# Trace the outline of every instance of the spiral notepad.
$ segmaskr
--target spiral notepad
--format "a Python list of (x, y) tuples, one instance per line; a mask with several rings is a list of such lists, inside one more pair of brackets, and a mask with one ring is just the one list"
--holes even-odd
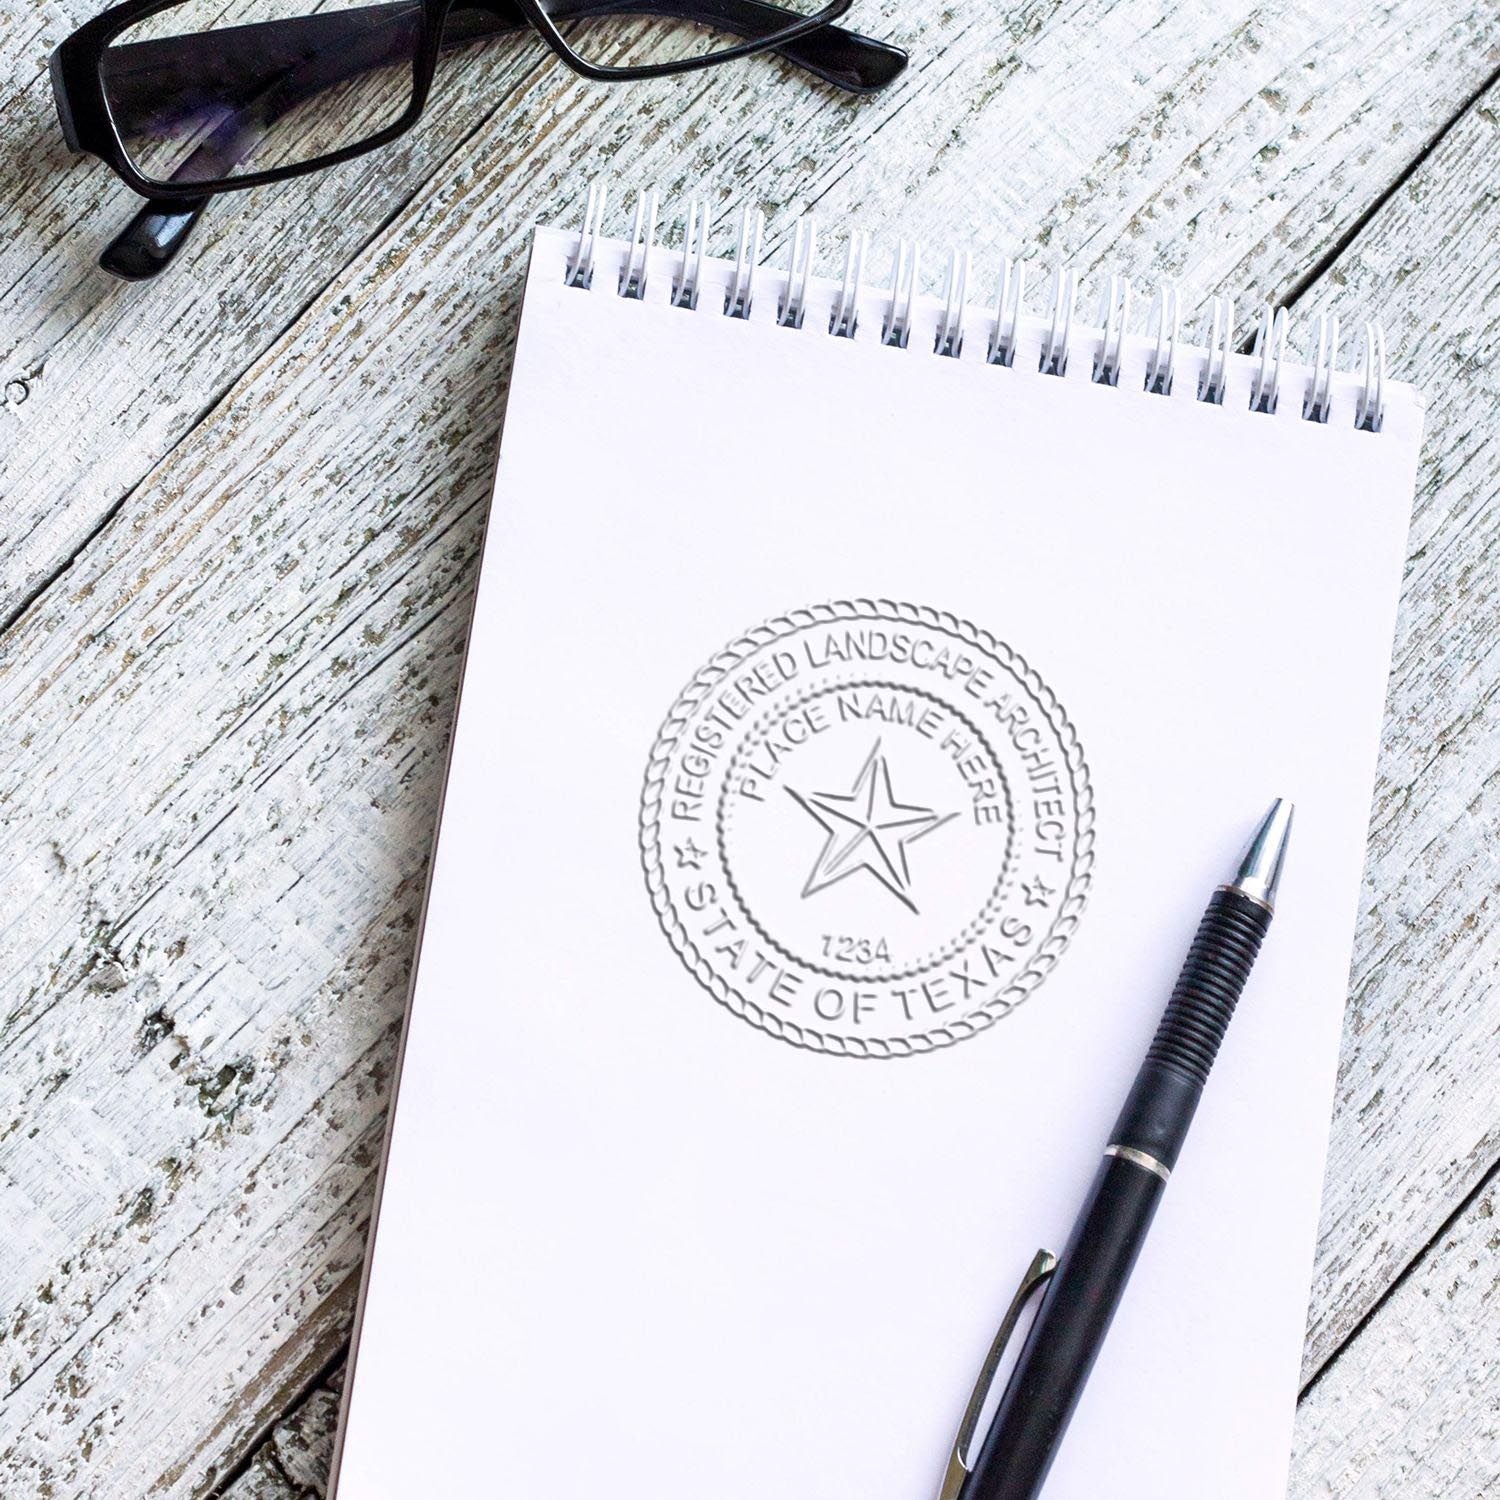
[(1297, 802), (1297, 835), (1273, 930), (1122, 1308), (1045, 1491), (1048, 1500), (1260, 1500), (1283, 1491), (1348, 964), (1421, 419), (1420, 398), (1387, 375), (1380, 332), (1260, 312), (1251, 354), (1227, 299), (1189, 310), (1173, 290), (1137, 300), (1118, 277), (1082, 293), (1074, 275), (1005, 265), (982, 294), (971, 260), (797, 228), (764, 264), (760, 216), (744, 214), (732, 256), (714, 258), (702, 204), (665, 234), (648, 195), (618, 240), (595, 193), (582, 229), (537, 231), (341, 1441), (337, 1493), (346, 1500), (496, 1494), (568, 1500), (917, 1500), (934, 1493), (976, 1366), (1032, 1252), (1064, 1237), (1211, 887), (1273, 796)]

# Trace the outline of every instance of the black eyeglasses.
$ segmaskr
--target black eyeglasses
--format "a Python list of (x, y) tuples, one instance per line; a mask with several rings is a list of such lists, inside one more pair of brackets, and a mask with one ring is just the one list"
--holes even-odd
[(63, 134), (70, 149), (96, 154), (148, 202), (101, 254), (100, 266), (128, 280), (148, 279), (170, 263), (213, 194), (285, 179), (323, 168), (384, 145), (413, 126), (425, 106), (440, 52), (533, 28), (556, 54), (585, 78), (614, 81), (679, 73), (770, 50), (839, 88), (862, 94), (889, 84), (907, 64), (905, 52), (829, 24), (849, 10), (852, 0), (470, 0), (328, 0), (313, 14), (296, 13), (317, 0), (126, 0), (84, 25), (54, 50), (50, 70)]

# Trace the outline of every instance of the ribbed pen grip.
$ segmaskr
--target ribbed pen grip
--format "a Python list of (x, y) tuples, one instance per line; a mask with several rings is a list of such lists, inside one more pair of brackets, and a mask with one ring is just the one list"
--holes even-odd
[(1140, 1150), (1169, 1169), (1175, 1164), (1210, 1071), (1270, 921), (1270, 911), (1233, 888), (1221, 888), (1210, 900), (1155, 1036), (1117, 1122), (1110, 1142)]
[(1191, 1077), (1201, 1087), (1206, 1081), (1271, 919), (1268, 909), (1231, 888), (1216, 891), (1202, 919), (1161, 1022), (1147, 1054), (1148, 1061), (1163, 1064)]

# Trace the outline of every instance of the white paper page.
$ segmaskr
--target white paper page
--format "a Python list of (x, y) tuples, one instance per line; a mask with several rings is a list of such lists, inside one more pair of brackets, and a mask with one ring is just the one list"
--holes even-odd
[[(934, 1493), (974, 1374), (1019, 1277), (1039, 1245), (1060, 1250), (1206, 902), (1275, 795), (1299, 809), (1278, 914), (1115, 1324), (1045, 1489), (1047, 1500), (1259, 1500), (1283, 1492), (1350, 946), (1420, 423), (1416, 393), (1394, 386), (1383, 432), (1353, 430), (1354, 382), (1339, 380), (1328, 426), (1300, 419), (1305, 372), (1291, 370), (1275, 416), (1248, 412), (1249, 362), (1236, 362), (1222, 409), (1193, 400), (1193, 360), (1166, 397), (1141, 392), (1146, 346), (1130, 345), (1119, 389), (1092, 384), (1086, 339), (1062, 379), (1035, 373), (1041, 325), (1027, 323), (1014, 369), (985, 365), (986, 317), (974, 309), (960, 359), (931, 353), (939, 306), (921, 302), (907, 350), (879, 344), (883, 295), (866, 294), (855, 340), (827, 335), (835, 285), (815, 282), (803, 329), (775, 326), (778, 278), (765, 271), (748, 321), (722, 315), (726, 266), (712, 264), (697, 311), (666, 305), (674, 257), (655, 253), (644, 302), (614, 295), (625, 247), (604, 243), (590, 292), (562, 282), (574, 235), (540, 231), (532, 264), (343, 1439), (339, 1500), (495, 1496), (581, 1500), (920, 1500)], [(948, 988), (893, 1000), (904, 961), (929, 982), (979, 962), (1007, 916), (1059, 912), (1052, 871), (1087, 895), (1075, 927), (1023, 1004), (953, 1043), (879, 1061), (830, 1054), (754, 1025), (710, 991), (725, 981), (780, 1025), (926, 1042), (966, 1010)], [(658, 737), (691, 682), (726, 692), (725, 644), (755, 671), (707, 764), (673, 762), (659, 811), (657, 891), (704, 963), (692, 974), (654, 911), (640, 844), (643, 790)], [(680, 859), (727, 860), (750, 921), (710, 937)], [(969, 675), (944, 676), (921, 624), (864, 601), (907, 601), (974, 630)], [(999, 824), (1014, 843), (998, 909), (986, 907), (984, 780), (1001, 770)], [(1078, 747), (1059, 820), (1037, 806), (1060, 800), (1015, 757), (1072, 734)], [(911, 659), (829, 662), (830, 642), (881, 627), (917, 639)], [(870, 799), (874, 785), (886, 832), (852, 851), (834, 843), (841, 797)], [(1036, 673), (1027, 740), (983, 701), (1023, 666)], [(991, 748), (966, 770), (941, 735), (963, 721)], [(739, 957), (716, 946), (743, 927), (754, 941)], [(792, 725), (816, 703), (827, 731)], [(888, 722), (868, 712), (886, 678)]]

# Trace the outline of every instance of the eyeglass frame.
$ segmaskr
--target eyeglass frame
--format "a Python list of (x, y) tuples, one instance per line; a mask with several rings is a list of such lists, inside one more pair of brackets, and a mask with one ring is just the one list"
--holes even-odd
[[(611, 67), (590, 63), (571, 48), (539, 0), (504, 0), (500, 3), (478, 4), (473, 0), (417, 0), (423, 17), (412, 59), (412, 97), (398, 119), (364, 139), (304, 161), (221, 179), (172, 181), (144, 176), (135, 166), (109, 108), (102, 62), (110, 43), (126, 29), (155, 14), (183, 5), (187, 0), (125, 0), (86, 22), (55, 48), (48, 65), (62, 133), (69, 149), (97, 156), (140, 197), (176, 204), (200, 203), (206, 196), (287, 180), (328, 168), (386, 145), (410, 129), (422, 115), (429, 98), (448, 17), (455, 9), (476, 9), (500, 16), (519, 10), (521, 23), (536, 31), (565, 64), (583, 77), (606, 82), (633, 81), (689, 72), (782, 47), (828, 27), (848, 12), (854, 0), (835, 0), (772, 35), (752, 38), (703, 55), (629, 67)], [(757, 10), (781, 8), (751, 0)]]

